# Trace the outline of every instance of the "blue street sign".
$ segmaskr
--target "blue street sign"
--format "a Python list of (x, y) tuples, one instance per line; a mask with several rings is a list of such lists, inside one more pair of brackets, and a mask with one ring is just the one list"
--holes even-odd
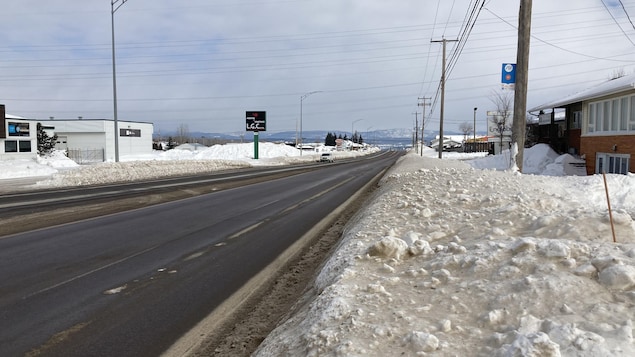
[(506, 63), (502, 64), (502, 75), (501, 82), (504, 84), (513, 84), (515, 83), (516, 71), (516, 64), (515, 64)]

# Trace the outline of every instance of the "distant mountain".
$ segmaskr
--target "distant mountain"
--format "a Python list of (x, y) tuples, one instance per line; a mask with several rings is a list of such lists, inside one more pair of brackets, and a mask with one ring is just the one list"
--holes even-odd
[[(392, 129), (377, 130), (359, 133), (366, 142), (370, 141), (375, 142), (394, 141), (411, 142), (413, 137), (413, 129), (396, 128)], [(251, 132), (218, 133), (200, 132), (190, 132), (189, 136), (196, 139), (200, 138), (221, 140), (226, 141), (235, 141), (252, 140), (253, 136)], [(260, 140), (283, 142), (295, 142), (296, 138), (296, 131), (274, 132), (265, 131), (259, 133)], [(302, 135), (305, 141), (317, 142), (323, 141), (329, 131), (315, 130), (303, 131)], [(426, 129), (424, 139), (428, 143), (438, 135), (438, 131), (427, 131)], [(346, 131), (339, 132), (335, 131), (336, 135), (351, 137), (351, 133)], [(445, 131), (444, 135), (462, 135), (462, 133), (450, 131)], [(176, 133), (162, 133), (162, 137), (176, 136)]]

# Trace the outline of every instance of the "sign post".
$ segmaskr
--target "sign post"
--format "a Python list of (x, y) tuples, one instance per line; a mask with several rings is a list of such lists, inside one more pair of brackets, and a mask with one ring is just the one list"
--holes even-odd
[(246, 111), (246, 130), (254, 132), (254, 159), (259, 159), (259, 154), (258, 150), (259, 142), (259, 131), (266, 131), (266, 111)]
[(259, 133), (260, 132), (256, 131), (254, 133), (254, 159), (259, 159)]

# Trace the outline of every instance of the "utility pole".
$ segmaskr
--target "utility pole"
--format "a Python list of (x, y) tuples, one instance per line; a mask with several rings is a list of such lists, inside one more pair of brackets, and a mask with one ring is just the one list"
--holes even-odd
[(418, 114), (420, 114), (419, 112), (415, 112), (411, 114), (414, 114), (415, 116), (415, 129), (413, 135), (413, 147), (417, 153), (418, 149)]
[(478, 108), (476, 107), (474, 107), (473, 124), (473, 151), (476, 152), (476, 114)]
[(530, 42), (531, 16), (532, 10), (532, 0), (520, 0), (518, 35), (515, 90), (514, 97), (514, 108), (512, 134), (512, 142), (517, 145), (518, 152), (516, 158), (516, 165), (522, 173), (525, 137), (526, 125), (526, 105), (527, 97), (528, 69)]
[(427, 101), (432, 99), (429, 97), (418, 97), (418, 100), (422, 100), (424, 102), (419, 102), (418, 105), (419, 106), (423, 107), (422, 112), (422, 117), (421, 134), (421, 138), (422, 144), (420, 150), (420, 155), (423, 156), (423, 150), (424, 144), (423, 146), (424, 138), (425, 117), (426, 106), (430, 106), (431, 104)]
[(439, 145), (438, 149), (439, 151), (438, 158), (442, 159), (444, 132), (443, 134), (444, 111), (445, 84), (446, 78), (446, 46), (447, 42), (458, 42), (458, 40), (448, 40), (442, 37), (442, 40), (434, 40), (430, 42), (441, 42), (443, 45), (442, 70), (441, 85), (441, 93), (440, 114)]

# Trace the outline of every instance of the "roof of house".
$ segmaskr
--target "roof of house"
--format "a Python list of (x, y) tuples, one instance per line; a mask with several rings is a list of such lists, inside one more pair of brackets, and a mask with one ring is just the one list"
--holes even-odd
[(568, 96), (564, 98), (529, 109), (528, 112), (537, 112), (541, 110), (557, 108), (591, 99), (623, 92), (631, 89), (635, 89), (635, 74), (631, 74), (604, 82), (598, 85)]

